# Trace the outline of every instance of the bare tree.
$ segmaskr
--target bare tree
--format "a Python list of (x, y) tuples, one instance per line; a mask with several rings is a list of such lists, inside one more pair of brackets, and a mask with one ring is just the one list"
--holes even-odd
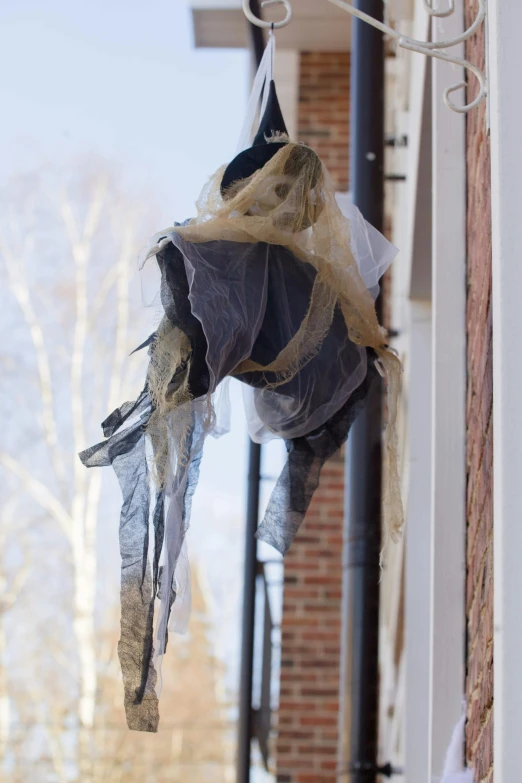
[(95, 780), (107, 783), (139, 783), (145, 779), (153, 783), (201, 783), (206, 780), (216, 783), (227, 783), (230, 778), (232, 741), (235, 732), (234, 725), (227, 713), (219, 689), (223, 666), (213, 655), (206, 604), (200, 585), (197, 569), (193, 569), (192, 585), (193, 609), (189, 632), (186, 636), (172, 635), (162, 669), (163, 688), (161, 702), (161, 719), (158, 734), (132, 733), (126, 729), (123, 705), (123, 691), (116, 651), (117, 645), (116, 621), (107, 621), (100, 636), (103, 645), (99, 655), (100, 669), (95, 725), (95, 742), (94, 746)]
[(23, 370), (22, 408), (16, 402), (20, 394), (20, 372), (11, 377), (13, 389), (6, 391), (14, 421), (18, 417), (19, 431), (8, 431), (0, 457), (0, 464), (10, 477), (12, 486), (50, 518), (68, 545), (72, 575), (72, 623), (78, 667), (78, 698), (79, 778), (86, 783), (93, 779), (89, 749), (94, 722), (97, 681), (95, 622), (97, 567), (97, 532), (100, 515), (103, 479), (101, 470), (86, 471), (76, 455), (95, 436), (92, 425), (123, 400), (129, 378), (128, 354), (133, 347), (130, 302), (131, 266), (138, 253), (139, 244), (148, 233), (143, 220), (138, 221), (138, 210), (126, 199), (113, 176), (100, 166), (48, 189), (39, 178), (32, 177), (13, 185), (4, 199), (3, 221), (0, 230), (0, 251), (4, 275), (19, 317), (11, 307), (12, 324), (19, 341), (12, 349)]
[[(207, 779), (219, 783), (230, 781), (233, 728), (218, 691), (222, 670), (212, 653), (205, 602), (196, 573), (193, 582), (194, 610), (189, 633), (184, 639), (173, 635), (163, 666), (162, 718), (159, 735), (141, 735), (127, 731), (123, 706), (123, 689), (116, 651), (119, 633), (115, 589), (108, 597), (95, 588), (108, 582), (99, 571), (100, 553), (104, 553), (108, 525), (117, 526), (119, 492), (107, 489), (108, 472), (84, 469), (76, 454), (99, 438), (98, 423), (121, 402), (136, 396), (143, 373), (143, 357), (127, 358), (147, 328), (132, 268), (142, 242), (151, 232), (142, 208), (132, 204), (108, 167), (96, 165), (62, 177), (28, 176), (10, 185), (0, 205), (0, 271), (10, 296), (0, 313), (0, 325), (9, 338), (0, 349), (2, 376), (0, 402), (7, 413), (0, 452), (2, 487), (16, 502), (3, 504), (0, 537), (0, 596), (0, 751), (4, 753), (6, 780), (17, 783), (46, 780), (62, 783), (130, 783), (134, 781), (198, 783)], [(19, 539), (22, 519), (27, 538)], [(111, 561), (115, 575), (119, 572), (116, 557)], [(9, 535), (15, 549), (5, 545)]]
[[(4, 764), (6, 758), (10, 734), (11, 712), (11, 702), (6, 671), (6, 658), (7, 642), (6, 619), (19, 597), (26, 582), (29, 569), (29, 563), (22, 529), (15, 527), (16, 509), (16, 497), (12, 497), (7, 501), (3, 503), (0, 521), (0, 759), (2, 779), (6, 779), (6, 770)], [(10, 550), (11, 539), (16, 533), (21, 554), (21, 560), (10, 569), (7, 565), (7, 557)]]

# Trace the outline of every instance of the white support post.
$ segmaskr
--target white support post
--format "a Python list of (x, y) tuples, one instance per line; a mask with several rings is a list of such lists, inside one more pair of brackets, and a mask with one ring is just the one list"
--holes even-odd
[[(405, 292), (409, 302), (408, 342), (405, 375), (408, 379), (407, 398), (408, 422), (408, 497), (406, 509), (405, 546), (405, 681), (406, 691), (405, 714), (405, 780), (425, 783), (429, 780), (430, 714), (431, 559), (432, 409), (432, 311), (431, 296), (432, 256), (432, 153), (431, 60), (411, 54), (410, 120), (408, 130), (409, 164), (406, 183), (409, 189), (406, 212), (409, 226), (405, 247), (410, 261)], [(428, 17), (421, 3), (415, 3), (414, 36), (426, 39), (428, 35)]]
[(494, 489), (494, 634), (495, 678), (494, 729), (494, 779), (506, 782), (520, 779), (522, 723), (522, 547), (522, 303), (522, 101), (520, 95), (520, 76), (522, 72), (522, 46), (519, 39), (522, 28), (522, 3), (511, 0), (489, 0), (490, 129), (492, 165), (492, 234), (493, 373)]
[[(445, 87), (459, 78), (458, 67), (433, 59), (433, 280), (433, 399), (432, 440), (433, 455), (431, 568), (432, 592), (431, 598), (430, 725), (430, 773), (432, 781), (439, 778), (452, 731), (461, 714), (464, 685), (465, 641), (465, 491), (466, 486), (465, 455), (466, 334), (465, 329), (466, 293), (466, 254), (465, 117), (448, 110), (441, 97)], [(462, 8), (447, 18), (433, 20), (433, 39), (457, 37), (464, 29)]]
[(406, 692), (406, 748), (406, 780), (427, 783), (429, 776), (429, 732), (430, 678), (429, 673), (430, 651), (430, 597), (431, 591), (430, 548), (431, 440), (430, 412), (432, 408), (432, 311), (430, 301), (413, 301), (411, 305), (411, 337), (409, 347), (408, 368), (410, 377), (408, 390), (409, 446), (409, 489), (406, 530), (405, 606)]

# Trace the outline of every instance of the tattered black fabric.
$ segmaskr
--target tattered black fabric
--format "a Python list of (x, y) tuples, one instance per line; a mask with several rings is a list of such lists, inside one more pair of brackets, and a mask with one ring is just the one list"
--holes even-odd
[(148, 558), (149, 542), (149, 519), (151, 500), (147, 461), (145, 453), (145, 429), (151, 413), (151, 402), (145, 391), (135, 403), (126, 403), (110, 415), (102, 425), (104, 433), (110, 439), (81, 453), (80, 458), (87, 467), (112, 465), (119, 480), (123, 498), (120, 521), (121, 587), (121, 636), (118, 647), (124, 685), (126, 715), (129, 728), (157, 732), (159, 717), (157, 696), (155, 691), (156, 675), (153, 663), (153, 629), (154, 599), (158, 581), (158, 559), (162, 544), (163, 506), (163, 492), (156, 495), (153, 513), (156, 555), (151, 569)]
[(326, 422), (308, 435), (285, 441), (288, 457), (272, 493), (262, 522), (257, 531), (257, 538), (271, 545), (283, 555), (287, 552), (309, 508), (313, 495), (319, 484), (321, 471), (326, 461), (338, 451), (347, 439), (351, 426), (365, 405), (370, 388), (377, 376), (372, 357), (369, 357), (368, 371), (364, 380), (341, 409)]
[[(300, 374), (268, 390), (275, 377), (259, 372), (233, 373), (243, 360), (250, 359), (263, 365), (271, 363), (297, 331), (306, 313), (317, 271), (282, 247), (264, 243), (239, 245), (231, 242), (202, 243), (196, 247), (202, 270), (194, 269), (183, 252), (187, 244), (180, 238), (165, 243), (156, 257), (161, 274), (161, 301), (168, 322), (186, 336), (191, 346), (188, 359), (178, 366), (170, 381), (171, 389), (187, 384), (194, 409), (177, 471), (163, 488), (155, 487), (151, 467), (154, 455), (147, 456), (147, 426), (155, 409), (147, 387), (135, 403), (126, 403), (111, 414), (101, 426), (108, 439), (80, 454), (86, 467), (112, 465), (120, 482), (123, 498), (120, 523), (121, 581), (121, 635), (119, 653), (125, 689), (125, 707), (129, 728), (156, 732), (159, 720), (155, 661), (165, 652), (168, 622), (179, 591), (176, 569), (190, 516), (191, 502), (198, 480), (204, 438), (209, 430), (205, 399), (231, 373), (258, 392), (257, 409), (287, 407), (289, 399), (301, 401), (303, 416), (297, 411), (287, 425), (288, 431), (314, 420), (315, 412), (331, 403), (332, 389), (338, 386), (340, 367), (353, 374), (360, 365), (363, 379), (352, 393), (349, 386), (336, 413), (324, 420), (305, 434), (285, 438), (289, 457), (273, 492), (257, 536), (285, 554), (306, 513), (325, 461), (345, 442), (351, 424), (364, 403), (375, 372), (372, 358), (368, 363), (366, 350), (350, 342), (340, 310), (335, 310), (330, 331)], [(163, 615), (162, 628), (154, 633), (155, 600), (167, 578), (168, 605)], [(165, 519), (178, 512), (180, 520), (174, 539), (165, 536)], [(153, 358), (157, 339), (156, 333), (144, 342)], [(212, 326), (205, 310), (212, 305)], [(284, 423), (278, 434), (284, 436)]]
[[(335, 187), (323, 163), (310, 147), (290, 141), (278, 101), (272, 71), (274, 40), (271, 36), (253, 85), (237, 156), (208, 180), (197, 202), (195, 218), (155, 234), (142, 262), (155, 258), (161, 275), (160, 294), (164, 313), (156, 331), (138, 347), (148, 349), (150, 359), (144, 391), (135, 403), (126, 403), (104, 422), (105, 441), (80, 455), (86, 466), (113, 464), (124, 496), (120, 522), (122, 620), (119, 650), (124, 680), (127, 721), (131, 728), (155, 732), (158, 724), (157, 668), (166, 647), (169, 630), (182, 632), (187, 626), (190, 607), (190, 571), (184, 543), (206, 435), (219, 436), (227, 430), (225, 391), (229, 376), (242, 381), (249, 434), (259, 444), (277, 436), (285, 441), (289, 457), (275, 487), (257, 535), (284, 554), (292, 543), (312, 499), (324, 464), (344, 443), (351, 425), (364, 403), (377, 371), (387, 377), (388, 421), (384, 439), (382, 492), (386, 526), (392, 536), (398, 535), (403, 519), (397, 463), (396, 418), (401, 365), (388, 345), (387, 333), (378, 323), (374, 302), (379, 280), (397, 251), (350, 204), (341, 209)], [(261, 117), (255, 137), (252, 127), (264, 84)]]

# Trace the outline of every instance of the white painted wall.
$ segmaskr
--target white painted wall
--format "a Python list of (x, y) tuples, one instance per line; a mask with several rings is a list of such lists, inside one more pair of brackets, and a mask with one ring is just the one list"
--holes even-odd
[(408, 413), (409, 427), (409, 492), (406, 510), (405, 618), (406, 689), (405, 704), (405, 765), (407, 781), (423, 783), (429, 780), (430, 628), (431, 564), (430, 511), (431, 477), (432, 343), (432, 310), (430, 301), (411, 301), (411, 333), (407, 371), (409, 375)]
[[(453, 728), (460, 718), (465, 682), (465, 501), (466, 479), (465, 465), (466, 325), (466, 197), (465, 116), (450, 111), (443, 103), (443, 89), (458, 80), (460, 75), (455, 67), (434, 59), (432, 64), (433, 158), (433, 266), (432, 289), (433, 315), (432, 524), (431, 559), (432, 579), (430, 733), (430, 772), (433, 780), (440, 777)], [(433, 21), (433, 40), (457, 36), (463, 29), (462, 5), (451, 17)]]
[(519, 38), (522, 27), (522, 3), (510, 0), (489, 0), (490, 121), (492, 189), (492, 211), (493, 357), (494, 503), (494, 646), (495, 660), (494, 747), (495, 780), (507, 783), (520, 778), (522, 722), (522, 493), (522, 417), (520, 411), (522, 380), (521, 346), (522, 342), (522, 310), (521, 303), (522, 281), (522, 107), (520, 77), (522, 70), (522, 48)]

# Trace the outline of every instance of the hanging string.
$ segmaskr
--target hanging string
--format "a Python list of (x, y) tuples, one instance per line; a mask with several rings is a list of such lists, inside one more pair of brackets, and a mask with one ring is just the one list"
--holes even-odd
[(269, 49), (270, 57), (270, 65), (269, 72), (266, 77), (264, 86), (262, 103), (260, 111), (262, 117), (265, 110), (267, 101), (268, 99), (270, 83), (274, 77), (275, 47), (274, 23), (272, 23), (269, 34), (267, 49)]
[(262, 101), (260, 111), (260, 116), (262, 116), (265, 110), (268, 99), (270, 84), (274, 77), (275, 42), (274, 27), (273, 22), (269, 33), (269, 37), (267, 45), (268, 54), (270, 59), (268, 71), (266, 74), (265, 78)]
[(259, 102), (261, 98), (261, 116), (264, 111), (268, 98), (270, 83), (273, 78), (275, 51), (275, 37), (272, 26), (269, 35), (268, 42), (254, 79), (250, 96), (247, 106), (243, 127), (238, 141), (237, 152), (240, 152), (250, 147), (253, 137), (253, 128), (259, 106)]

